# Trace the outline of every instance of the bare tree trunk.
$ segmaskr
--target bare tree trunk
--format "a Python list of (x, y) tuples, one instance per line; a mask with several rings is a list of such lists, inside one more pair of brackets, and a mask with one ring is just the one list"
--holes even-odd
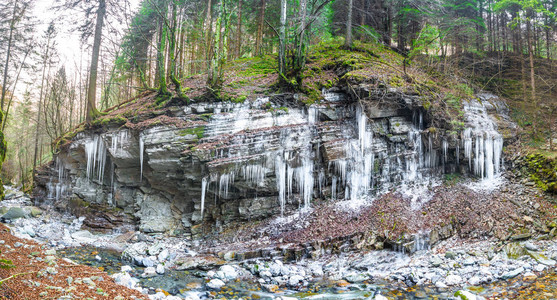
[(348, 0), (348, 7), (347, 9), (348, 11), (346, 23), (346, 36), (344, 46), (349, 49), (352, 45), (352, 18), (353, 4), (353, 0)]
[(106, 12), (106, 4), (105, 0), (99, 0), (99, 6), (97, 12), (95, 30), (93, 48), (92, 54), (88, 88), (87, 101), (86, 123), (90, 124), (93, 119), (99, 114), (96, 108), (96, 86), (100, 49), (104, 19)]

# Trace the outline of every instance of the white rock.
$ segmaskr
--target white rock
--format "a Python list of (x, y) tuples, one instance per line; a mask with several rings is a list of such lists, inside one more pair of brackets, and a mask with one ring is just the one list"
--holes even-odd
[(207, 287), (213, 289), (218, 289), (222, 288), (225, 284), (222, 280), (218, 279), (212, 279), (207, 283)]
[(122, 285), (131, 289), (135, 289), (138, 281), (134, 278), (128, 273), (117, 273), (112, 275), (116, 283)]
[(273, 277), (271, 273), (267, 270), (263, 270), (265, 271), (261, 271), (259, 274), (261, 275), (259, 276), (264, 278), (266, 277), (268, 278)]
[(457, 296), (461, 299), (472, 300), (478, 300), (478, 297), (474, 294), (470, 292), (464, 290), (460, 290), (455, 293), (455, 296)]
[(288, 281), (288, 284), (291, 286), (295, 286), (299, 284), (300, 282), (304, 280), (304, 277), (303, 277), (299, 275), (295, 275), (291, 277), (290, 277)]
[(169, 251), (167, 249), (163, 249), (158, 255), (158, 260), (162, 262), (166, 260), (167, 259), (169, 255)]
[(153, 267), (155, 265), (153, 260), (151, 258), (147, 257), (146, 257), (142, 259), (142, 265), (146, 267)]
[(141, 276), (145, 278), (146, 277), (152, 277), (156, 275), (156, 269), (153, 267), (149, 267), (145, 268), (144, 272)]
[(96, 239), (94, 235), (90, 232), (86, 230), (81, 230), (71, 234), (71, 238), (75, 239), (77, 242), (82, 243), (93, 243)]
[(274, 276), (280, 276), (281, 274), (282, 263), (281, 265), (274, 263), (270, 265), (270, 269), (269, 270), (273, 277)]
[(163, 265), (162, 264), (158, 264), (156, 267), (156, 273), (159, 274), (163, 274), (165, 273), (165, 269)]
[(448, 275), (445, 280), (445, 283), (450, 286), (455, 285), (457, 285), (461, 283), (462, 282), (462, 278), (458, 275)]
[(226, 281), (236, 279), (238, 276), (238, 274), (236, 270), (232, 266), (228, 265), (224, 265), (219, 268), (219, 272), (217, 272), (218, 275), (220, 271), (222, 275), (218, 277)]
[(481, 282), (481, 281), (480, 277), (476, 276), (472, 276), (474, 277), (471, 277), (468, 281), (469, 284), (473, 286), (478, 286)]
[(535, 266), (534, 269), (535, 271), (540, 272), (544, 271), (546, 268), (546, 266), (542, 264), (539, 264)]
[(127, 265), (121, 267), (121, 272), (129, 272), (133, 271), (133, 268), (131, 266)]
[(436, 282), (435, 285), (437, 288), (441, 288), (444, 289), (449, 287), (441, 280), (440, 280)]
[(96, 255), (95, 258), (95, 260), (99, 261), (99, 262), (103, 259), (98, 255)]
[(207, 272), (207, 277), (210, 278), (214, 278), (216, 274), (215, 271), (211, 270)]
[(182, 293), (182, 297), (183, 295), (185, 298), (185, 300), (200, 300), (200, 297), (194, 292), (190, 292), (192, 291), (188, 292)]
[(388, 298), (386, 298), (386, 297), (379, 294), (375, 296), (374, 299), (379, 300), (388, 300)]

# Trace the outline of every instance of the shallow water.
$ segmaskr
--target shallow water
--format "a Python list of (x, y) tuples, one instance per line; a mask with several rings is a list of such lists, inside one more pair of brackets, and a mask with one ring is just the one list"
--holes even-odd
[[(448, 299), (459, 289), (455, 288), (441, 289), (432, 286), (409, 287), (402, 283), (380, 280), (367, 281), (360, 284), (351, 284), (323, 281), (314, 282), (301, 291), (281, 289), (275, 294), (262, 291), (260, 285), (254, 281), (239, 280), (230, 282), (218, 292), (207, 290), (204, 286), (206, 272), (201, 270), (180, 271), (172, 270), (166, 270), (165, 274), (149, 278), (141, 278), (144, 268), (135, 266), (130, 274), (139, 279), (141, 286), (154, 289), (162, 289), (173, 295), (179, 295), (188, 291), (201, 292), (209, 297), (223, 298), (268, 299), (281, 295), (303, 299), (372, 299), (375, 295), (380, 294), (391, 299)], [(477, 287), (468, 287), (467, 290), (490, 299), (516, 298), (529, 299), (555, 299), (557, 295), (557, 275), (553, 271), (541, 274), (536, 280), (523, 280), (521, 276), (507, 281), (499, 281)], [(64, 249), (58, 252), (60, 256), (69, 258), (76, 262), (102, 269), (110, 275), (120, 271), (121, 266), (131, 264), (120, 259), (120, 253), (110, 250), (91, 247), (81, 247)], [(101, 260), (97, 260), (94, 256), (99, 256)]]

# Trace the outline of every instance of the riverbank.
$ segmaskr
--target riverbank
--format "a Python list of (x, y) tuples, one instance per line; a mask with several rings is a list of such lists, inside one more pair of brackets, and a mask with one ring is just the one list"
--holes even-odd
[[(402, 252), (369, 250), (354, 251), (347, 248), (339, 251), (326, 251), (315, 257), (295, 257), (295, 251), (280, 252), (271, 248), (265, 257), (261, 256), (251, 258), (234, 251), (216, 251), (226, 249), (227, 244), (217, 245), (218, 239), (193, 240), (183, 237), (134, 232), (95, 234), (82, 229), (83, 219), (33, 207), (27, 195), (8, 189), (7, 200), (0, 203), (4, 221), (10, 224), (14, 239), (23, 238), (20, 243), (43, 248), (58, 252), (60, 257), (69, 257), (74, 261), (90, 265), (105, 278), (103, 282), (113, 281), (153, 299), (259, 298), (272, 299), (285, 299), (289, 297), (304, 299), (362, 299), (387, 297), (391, 299), (433, 297), (449, 299), (462, 290), (489, 299), (514, 298), (533, 292), (549, 299), (557, 295), (557, 288), (551, 289), (551, 284), (536, 284), (554, 276), (557, 253), (557, 245), (550, 234), (536, 234), (513, 235), (503, 240), (496, 238), (460, 238), (458, 234), (438, 243), (430, 250), (426, 240), (411, 256)], [(505, 184), (500, 190), (509, 190), (509, 184)], [(513, 191), (521, 197), (525, 191)], [(83, 278), (77, 272), (71, 278)], [(30, 239), (44, 243), (41, 247)], [(293, 257), (284, 257), (287, 253), (294, 253)], [(267, 246), (262, 239), (261, 247)], [(319, 212), (317, 208), (309, 214)], [(90, 273), (92, 269), (82, 269)]]

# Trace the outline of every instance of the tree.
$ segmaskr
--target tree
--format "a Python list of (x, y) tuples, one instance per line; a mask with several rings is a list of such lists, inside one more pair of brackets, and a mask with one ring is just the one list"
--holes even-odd
[(35, 141), (33, 163), (32, 174), (35, 174), (37, 164), (39, 141), (39, 130), (41, 126), (41, 119), (43, 103), (43, 95), (45, 88), (45, 83), (46, 73), (48, 66), (51, 62), (52, 53), (54, 46), (53, 40), (56, 34), (56, 31), (54, 27), (53, 23), (51, 23), (45, 33), (45, 40), (44, 53), (42, 56), (43, 62), (40, 93), (39, 100), (37, 118), (35, 137)]
[(348, 6), (347, 8), (348, 12), (346, 22), (346, 36), (344, 46), (347, 48), (351, 48), (352, 44), (352, 16), (353, 4), (353, 0), (348, 0)]
[(105, 0), (98, 0), (98, 6), (96, 14), (96, 20), (94, 34), (94, 39), (91, 60), (91, 65), (89, 71), (89, 80), (87, 98), (86, 123), (90, 124), (94, 118), (95, 118), (100, 114), (96, 108), (96, 93), (97, 83), (98, 67), (100, 50), (102, 34), (104, 19), (106, 15), (106, 4)]

